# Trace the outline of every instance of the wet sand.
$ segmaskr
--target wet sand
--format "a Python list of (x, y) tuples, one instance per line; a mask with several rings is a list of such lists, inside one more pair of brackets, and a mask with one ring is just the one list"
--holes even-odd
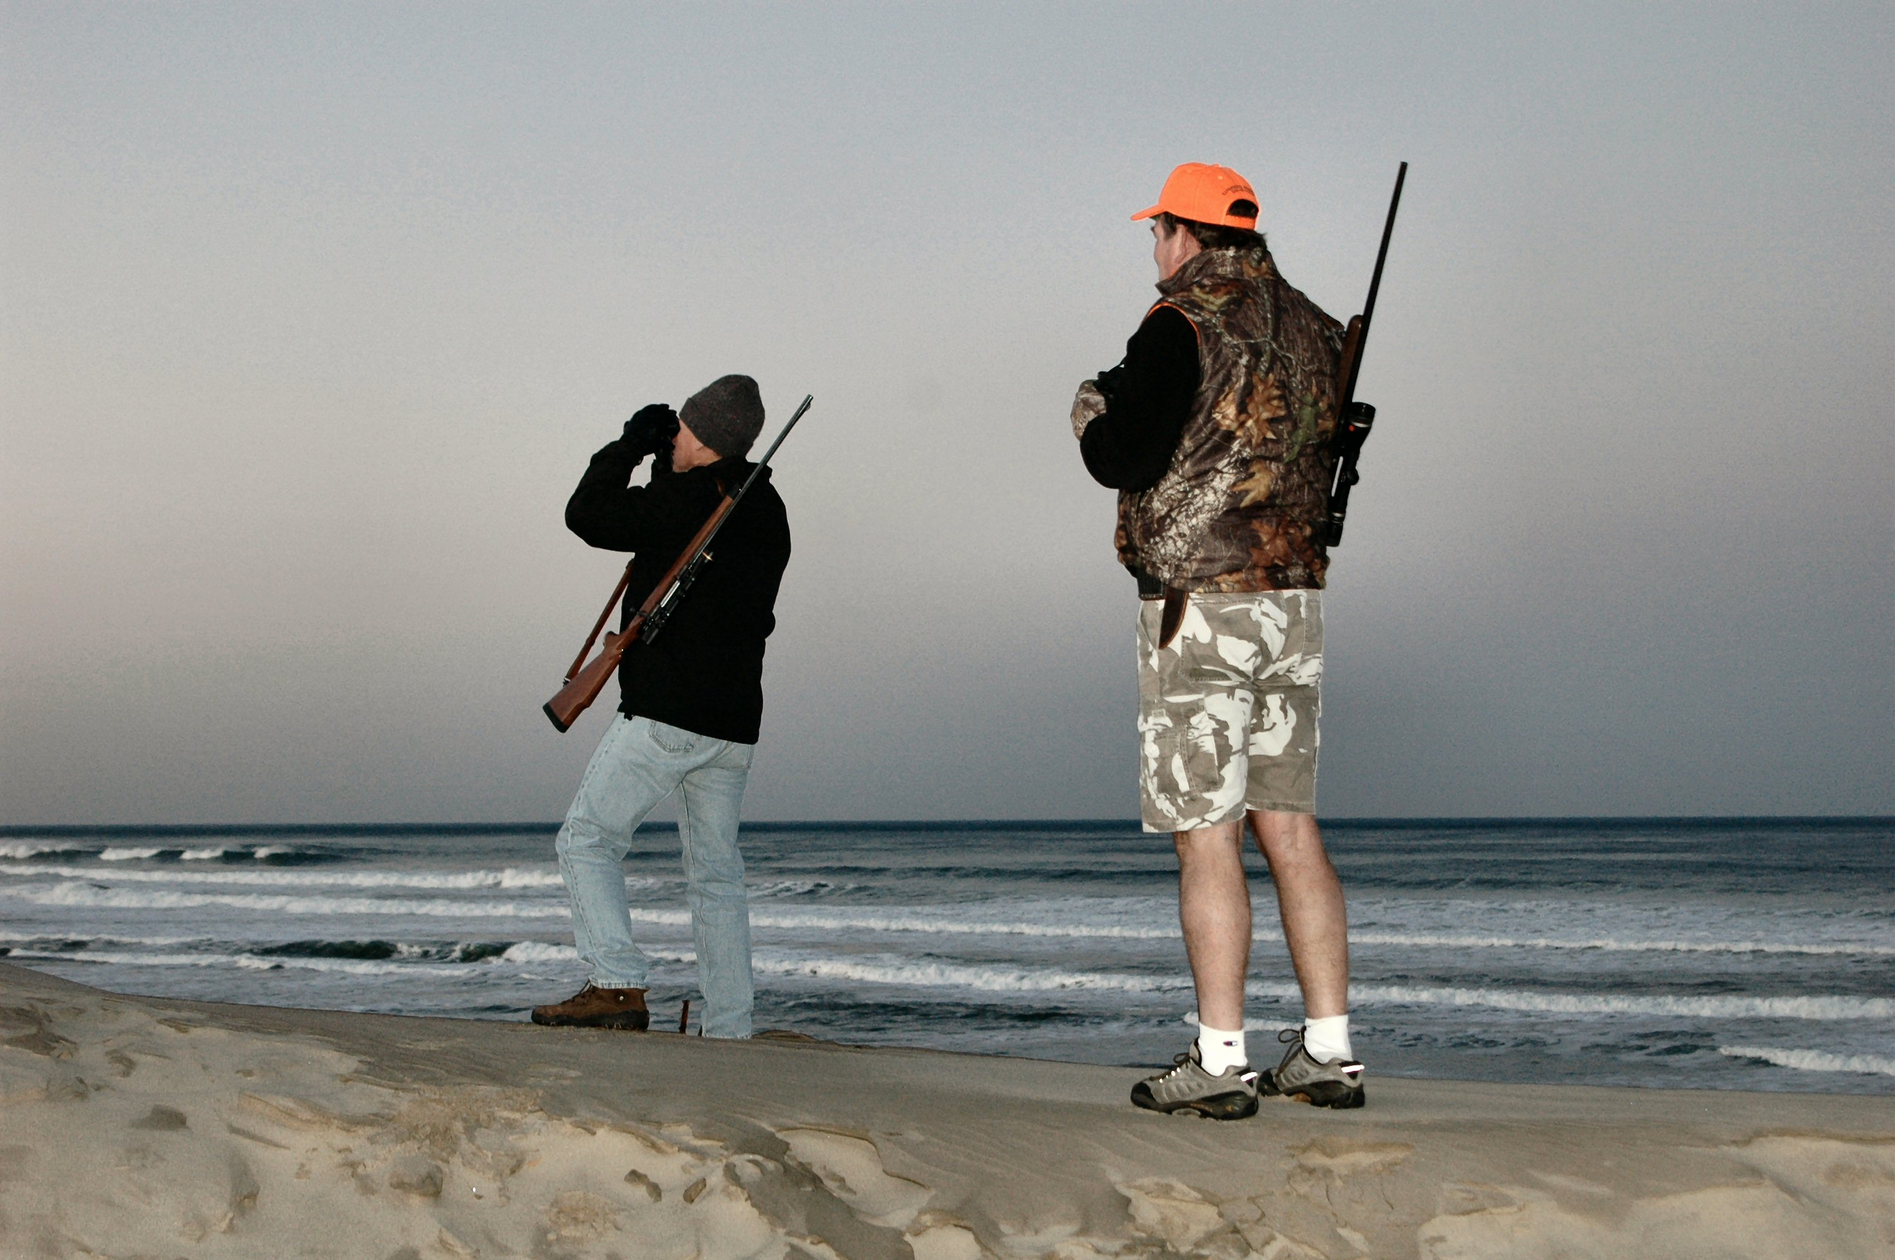
[(474, 1257), (774, 1258), (1249, 1257), (1881, 1257), (1895, 1252), (1895, 1098), (1514, 1086), (1369, 1078), (1369, 1107), (1343, 1114), (1270, 1099), (1255, 1119), (1225, 1124), (1139, 1113), (1125, 1101), (1133, 1070), (788, 1041), (714, 1042), (703, 1039), (121, 997), (0, 963), (0, 1255), (28, 1257)]

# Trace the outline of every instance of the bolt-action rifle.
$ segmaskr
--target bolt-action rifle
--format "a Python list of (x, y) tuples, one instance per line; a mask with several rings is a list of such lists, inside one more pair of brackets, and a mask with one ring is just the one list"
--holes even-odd
[(1322, 543), (1333, 549), (1342, 539), (1351, 488), (1360, 480), (1357, 465), (1360, 452), (1374, 421), (1375, 407), (1354, 401), (1354, 392), (1408, 164), (1403, 160), (1399, 168), (1365, 306), (1361, 314), (1351, 319), (1347, 326), (1339, 381), (1341, 406), (1334, 441), (1337, 459), (1328, 512), (1321, 527)]
[(565, 676), (565, 685), (542, 708), (557, 730), (564, 733), (605, 687), (632, 641), (642, 638), (646, 643), (656, 639), (712, 555), (709, 547), (728, 517), (764, 470), (786, 437), (813, 402), (813, 396), (807, 396), (750, 474), (733, 493), (728, 493), (659, 581), (621, 632), (605, 632), (599, 655), (588, 663), (586, 659), (629, 584), (633, 562), (629, 562), (611, 596)]

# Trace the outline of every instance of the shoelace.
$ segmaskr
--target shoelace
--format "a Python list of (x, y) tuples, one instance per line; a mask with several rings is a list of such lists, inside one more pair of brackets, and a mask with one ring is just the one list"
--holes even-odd
[(1334, 1066), (1345, 1075), (1359, 1075), (1364, 1069), (1360, 1062), (1348, 1059), (1340, 1059), (1328, 1062), (1318, 1060), (1303, 1047), (1303, 1030), (1299, 1028), (1290, 1028), (1279, 1031), (1278, 1041), (1283, 1044), (1294, 1044), (1303, 1049), (1306, 1057), (1320, 1067)]
[[(1174, 1056), (1174, 1067), (1163, 1075), (1159, 1080), (1169, 1080), (1182, 1074), (1193, 1061), (1188, 1051)], [(1254, 1070), (1247, 1068), (1239, 1074), (1239, 1079), (1248, 1082), (1254, 1082), (1260, 1074)], [(1198, 1063), (1199, 1069), (1203, 1070), (1202, 1065)], [(1212, 1075), (1205, 1071), (1206, 1076)]]
[(1174, 1056), (1174, 1067), (1165, 1073), (1161, 1079), (1168, 1080), (1181, 1074), (1192, 1060), (1189, 1051)]

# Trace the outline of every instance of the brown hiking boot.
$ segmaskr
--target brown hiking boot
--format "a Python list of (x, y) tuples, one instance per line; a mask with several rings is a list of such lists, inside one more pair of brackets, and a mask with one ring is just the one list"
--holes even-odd
[(645, 990), (636, 988), (600, 988), (589, 982), (577, 994), (560, 1003), (535, 1007), (531, 1013), (531, 1021), (540, 1025), (592, 1027), (636, 1031), (645, 1031), (649, 1024), (649, 1014), (645, 1001)]

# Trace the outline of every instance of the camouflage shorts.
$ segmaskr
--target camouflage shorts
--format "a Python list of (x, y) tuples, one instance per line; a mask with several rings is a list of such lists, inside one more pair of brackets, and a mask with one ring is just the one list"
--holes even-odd
[(1295, 591), (1192, 595), (1177, 636), (1165, 650), (1157, 649), (1162, 602), (1143, 600), (1138, 623), (1141, 816), (1147, 831), (1184, 831), (1242, 818), (1246, 810), (1314, 813), (1322, 664), (1322, 628), (1320, 591)]

